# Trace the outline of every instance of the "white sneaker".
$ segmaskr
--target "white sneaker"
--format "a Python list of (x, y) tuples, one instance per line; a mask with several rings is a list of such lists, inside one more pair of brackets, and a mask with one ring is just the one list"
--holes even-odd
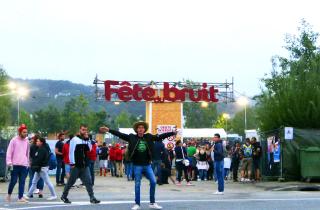
[(138, 204), (136, 204), (130, 209), (135, 210), (141, 209), (140, 208), (140, 206)]
[(39, 189), (35, 189), (33, 193), (36, 194), (38, 194), (40, 190)]
[(218, 191), (213, 194), (215, 195), (223, 195), (224, 193), (225, 192), (220, 192)]
[(246, 179), (242, 178), (241, 177), (240, 182), (244, 182), (245, 180)]
[(46, 199), (49, 201), (56, 200), (57, 198), (57, 196), (51, 196)]
[(22, 198), (17, 200), (18, 203), (28, 203), (28, 199), (27, 201), (26, 199), (22, 197)]
[(161, 209), (163, 208), (156, 203), (152, 203), (154, 204), (150, 204), (149, 207), (151, 209)]
[(28, 195), (24, 195), (23, 198), (27, 200), (31, 199), (30, 198)]

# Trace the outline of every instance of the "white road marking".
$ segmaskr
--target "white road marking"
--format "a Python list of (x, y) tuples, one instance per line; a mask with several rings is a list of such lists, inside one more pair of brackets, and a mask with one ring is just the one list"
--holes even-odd
[[(188, 203), (197, 202), (239, 202), (266, 201), (320, 201), (320, 198), (316, 197), (314, 198), (272, 198), (250, 199), (215, 199), (193, 200), (158, 200), (157, 203), (180, 203), (184, 202)], [(67, 207), (84, 206), (93, 205), (88, 202), (76, 201), (77, 202), (72, 202), (72, 204), (65, 204), (61, 202), (31, 202), (28, 204), (36, 205), (38, 206), (27, 207), (13, 208), (11, 209), (20, 210), (35, 209), (42, 208), (63, 207)], [(131, 201), (102, 201), (100, 204), (106, 205), (125, 204), (132, 204), (135, 202)], [(141, 201), (141, 203), (149, 203), (149, 201)], [(99, 204), (95, 205), (99, 206)]]

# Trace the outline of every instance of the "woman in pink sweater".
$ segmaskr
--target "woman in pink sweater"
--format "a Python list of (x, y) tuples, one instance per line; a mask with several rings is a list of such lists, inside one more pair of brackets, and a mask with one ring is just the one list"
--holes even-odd
[(11, 173), (11, 180), (8, 189), (8, 194), (6, 199), (7, 203), (11, 201), (11, 195), (13, 191), (14, 187), (17, 182), (17, 181), (19, 177), (19, 189), (18, 202), (26, 203), (29, 202), (25, 199), (23, 197), (25, 185), (25, 181), (28, 173), (29, 161), (29, 143), (27, 137), (28, 134), (26, 125), (22, 124), (19, 128), (18, 131), (19, 135), (13, 138), (10, 142), (7, 150), (6, 159), (7, 166), (9, 166), (13, 169)]

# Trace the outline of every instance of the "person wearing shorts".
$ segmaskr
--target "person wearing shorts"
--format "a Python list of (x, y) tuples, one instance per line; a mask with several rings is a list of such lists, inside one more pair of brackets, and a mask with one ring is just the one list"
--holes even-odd
[(241, 170), (241, 182), (250, 181), (251, 177), (252, 161), (252, 146), (248, 137), (246, 140), (246, 142), (242, 147), (242, 157), (243, 155)]

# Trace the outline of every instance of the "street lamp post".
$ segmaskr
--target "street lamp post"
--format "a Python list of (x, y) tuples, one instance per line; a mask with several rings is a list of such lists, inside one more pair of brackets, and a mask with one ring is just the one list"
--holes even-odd
[(10, 91), (11, 89), (12, 93), (17, 95), (17, 124), (19, 127), (20, 121), (20, 100), (24, 97), (25, 97), (29, 94), (29, 90), (27, 88), (20, 86), (20, 87), (15, 84), (16, 83), (11, 82), (8, 84)]
[(248, 99), (245, 97), (240, 97), (238, 100), (238, 104), (242, 106), (244, 106), (244, 130), (247, 130), (247, 112), (246, 108), (247, 110)]
[(228, 131), (228, 119), (230, 119), (230, 115), (227, 113), (223, 113), (223, 115), (222, 115), (226, 122), (226, 134)]

